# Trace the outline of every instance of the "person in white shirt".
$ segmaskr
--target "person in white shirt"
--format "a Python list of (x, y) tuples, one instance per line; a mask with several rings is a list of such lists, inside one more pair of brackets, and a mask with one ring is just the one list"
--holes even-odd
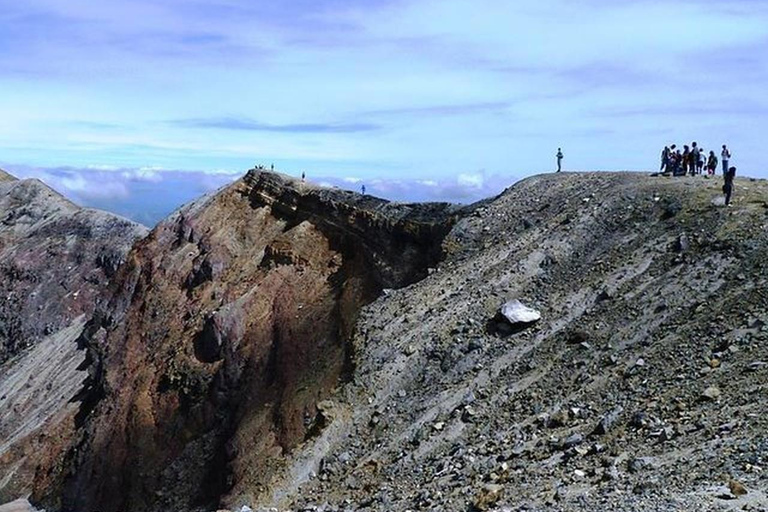
[(728, 172), (729, 168), (729, 161), (731, 157), (731, 152), (724, 143), (722, 147), (721, 158), (722, 166), (724, 176)]

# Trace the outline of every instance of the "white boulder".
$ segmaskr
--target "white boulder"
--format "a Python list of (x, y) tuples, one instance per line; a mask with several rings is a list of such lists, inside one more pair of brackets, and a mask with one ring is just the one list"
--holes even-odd
[(523, 304), (518, 300), (511, 300), (502, 305), (500, 312), (503, 317), (512, 325), (519, 324), (526, 324), (535, 322), (541, 319), (541, 316), (540, 312)]

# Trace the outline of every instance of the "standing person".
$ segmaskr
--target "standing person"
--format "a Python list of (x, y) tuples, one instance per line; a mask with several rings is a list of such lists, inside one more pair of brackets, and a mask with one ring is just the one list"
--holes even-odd
[(723, 192), (725, 196), (725, 205), (730, 207), (730, 203), (733, 190), (733, 184), (736, 172), (736, 167), (731, 167), (724, 173), (724, 184), (722, 188)]
[(562, 152), (561, 148), (558, 148), (558, 151), (556, 155), (557, 161), (557, 172), (561, 172), (562, 168), (563, 153)]
[(715, 175), (718, 162), (718, 160), (714, 152), (715, 151), (710, 151), (708, 156), (707, 165), (708, 175)]
[(697, 172), (699, 163), (700, 155), (700, 150), (696, 141), (692, 142), (692, 147), (690, 157), (691, 161), (690, 166), (691, 175), (695, 175)]
[(730, 151), (725, 144), (722, 145), (721, 158), (722, 166), (724, 176), (729, 170), (729, 163), (731, 155)]
[(660, 172), (663, 171), (668, 167), (670, 155), (670, 148), (667, 146), (665, 146), (661, 154), (661, 161)]
[(682, 156), (682, 167), (683, 165), (682, 173), (684, 176), (688, 174), (690, 167), (690, 159), (691, 153), (688, 145), (684, 145), (684, 148)]
[(366, 189), (365, 185), (362, 185), (361, 187), (361, 191), (362, 195), (365, 195), (366, 193)]
[(302, 172), (301, 179), (303, 183), (305, 180), (305, 173), (303, 170)]

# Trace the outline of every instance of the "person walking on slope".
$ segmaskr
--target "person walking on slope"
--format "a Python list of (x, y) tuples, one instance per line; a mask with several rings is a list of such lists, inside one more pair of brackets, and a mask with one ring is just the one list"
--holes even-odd
[(561, 148), (558, 148), (558, 151), (556, 155), (557, 161), (557, 172), (561, 172), (562, 168), (563, 153), (562, 152)]
[(735, 167), (730, 167), (724, 174), (724, 184), (722, 190), (725, 196), (725, 205), (730, 207), (731, 195), (732, 197), (734, 178), (735, 180), (736, 169)]
[(721, 159), (723, 171), (724, 176), (729, 170), (729, 163), (731, 155), (730, 151), (724, 143), (722, 146)]

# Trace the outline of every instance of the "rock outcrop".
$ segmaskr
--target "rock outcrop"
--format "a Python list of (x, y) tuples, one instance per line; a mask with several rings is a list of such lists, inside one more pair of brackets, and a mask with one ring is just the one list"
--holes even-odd
[(257, 496), (267, 489), (292, 449), (322, 432), (328, 420), (321, 403), (355, 371), (350, 340), (359, 309), (376, 298), (386, 288), (400, 288), (423, 278), (442, 256), (441, 242), (456, 220), (457, 208), (446, 204), (402, 205), (335, 189), (320, 188), (274, 173), (252, 171), (234, 185), (179, 210), (135, 246), (111, 286), (111, 300), (88, 323), (81, 341), (88, 349), (91, 375), (79, 415), (80, 437), (66, 462), (66, 472), (34, 489), (33, 497), (47, 507), (81, 510), (188, 510), (215, 506), (229, 494)]
[[(0, 170), (0, 503), (24, 495), (23, 489), (31, 488), (35, 469), (41, 461), (68, 449), (74, 427), (71, 420), (79, 407), (73, 402), (86, 375), (80, 368), (85, 356), (75, 343), (87, 319), (92, 315), (103, 291), (135, 240), (144, 236), (148, 230), (132, 222), (107, 213), (78, 207), (38, 180), (19, 180)], [(40, 452), (44, 443), (46, 452)]]
[(0, 307), (0, 364), (49, 335), (69, 325), (78, 316), (91, 314), (99, 292), (120, 265), (133, 241), (145, 235), (146, 229), (130, 221), (104, 212), (78, 207), (38, 180), (17, 180), (4, 172), (0, 177)]

